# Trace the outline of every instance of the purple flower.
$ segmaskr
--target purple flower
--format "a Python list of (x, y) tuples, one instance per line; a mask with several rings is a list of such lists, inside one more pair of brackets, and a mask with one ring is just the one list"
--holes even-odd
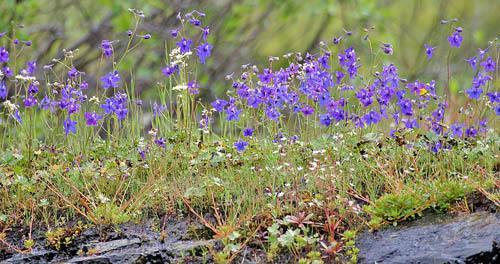
[(210, 29), (208, 26), (204, 28), (202, 28), (202, 38), (205, 42), (206, 41), (208, 36), (210, 33)]
[(24, 123), (23, 122), (18, 109), (16, 109), (13, 115), (14, 119), (20, 124)]
[(113, 88), (117, 88), (119, 87), (119, 83), (121, 79), (117, 70), (113, 71), (115, 72), (110, 72), (106, 75), (101, 77), (101, 82), (103, 82), (103, 88), (106, 89)]
[(356, 93), (356, 96), (360, 102), (364, 107), (366, 107), (372, 104), (373, 100), (372, 98), (373, 94), (373, 93), (365, 89), (362, 89)]
[(178, 36), (179, 32), (179, 30), (177, 29), (172, 29), (170, 32), (171, 36), (174, 38), (176, 38)]
[(466, 90), (466, 92), (469, 98), (473, 99), (478, 100), (483, 91), (480, 87), (471, 87), (470, 89)]
[(74, 134), (76, 134), (76, 126), (77, 122), (70, 119), (69, 115), (64, 121), (63, 124), (64, 131), (66, 135), (67, 136), (70, 132)]
[(348, 74), (351, 79), (355, 77), (357, 74), (357, 69), (361, 66), (356, 64), (356, 55), (355, 50), (351, 47), (350, 47), (346, 49), (344, 53), (340, 53), (338, 54), (339, 64), (340, 64), (342, 68), (347, 69)]
[(457, 123), (450, 125), (449, 133), (450, 132), (452, 137), (454, 137), (461, 138), (463, 134), (463, 128), (464, 128), (463, 124)]
[(476, 88), (479, 87), (486, 85), (488, 81), (492, 80), (492, 77), (488, 75), (484, 75), (480, 72), (473, 78), (472, 82), (472, 86)]
[(335, 73), (336, 83), (339, 84), (340, 84), (341, 80), (344, 78), (345, 74), (343, 72), (337, 71)]
[(34, 76), (36, 72), (36, 68), (37, 64), (36, 61), (29, 61), (28, 63), (27, 61), (26, 67), (26, 71), (30, 76)]
[(485, 133), (487, 131), (488, 125), (487, 126), (488, 120), (486, 119), (484, 119), (480, 121), (479, 124), (479, 131), (483, 133)]
[(393, 54), (393, 49), (392, 45), (388, 43), (384, 43), (381, 47), (382, 51), (386, 54), (391, 55)]
[(149, 38), (150, 40), (152, 36), (149, 34), (145, 34), (144, 36), (143, 34), (143, 39), (148, 40)]
[(4, 100), (6, 99), (8, 95), (8, 91), (4, 80), (1, 80), (0, 83), (0, 98)]
[(202, 111), (201, 116), (199, 123), (199, 128), (203, 129), (207, 129), (212, 121), (211, 115), (209, 111), (204, 111), (206, 110)]
[(329, 127), (332, 121), (331, 117), (327, 114), (323, 114), (319, 116), (320, 120), (320, 123), (325, 126)]
[(330, 53), (328, 53), (318, 58), (318, 62), (320, 63), (322, 67), (326, 69), (330, 69), (329, 61), (330, 57)]
[(427, 54), (427, 59), (430, 60), (433, 56), (435, 48), (430, 45), (426, 44), (424, 44), (425, 50), (426, 56)]
[(114, 113), (120, 121), (126, 118), (128, 112), (127, 105), (128, 99), (126, 94), (122, 93), (117, 93), (114, 97), (108, 98), (106, 99), (105, 104), (102, 104), (101, 107), (105, 112), (105, 114), (110, 114)]
[(272, 120), (277, 121), (278, 121), (279, 118), (281, 114), (280, 113), (280, 112), (273, 107), (267, 107), (265, 111), (267, 117)]
[(104, 113), (107, 114), (111, 114), (115, 112), (116, 104), (113, 98), (107, 98), (105, 103), (101, 105), (101, 108), (104, 109)]
[(88, 88), (89, 84), (87, 83), (89, 82), (83, 81), (79, 84), (79, 88), (83, 90), (89, 89)]
[(8, 62), (9, 60), (9, 54), (8, 50), (4, 47), (0, 47), (0, 62)]
[(479, 59), (481, 60), (483, 59), (485, 54), (488, 52), (489, 48), (487, 48), (483, 50), (479, 48), (478, 51), (479, 49)]
[(273, 77), (273, 75), (272, 70), (268, 69), (264, 69), (263, 73), (258, 75), (259, 79), (262, 83), (266, 84), (270, 83)]
[(102, 116), (98, 114), (95, 112), (86, 112), (84, 115), (84, 116), (86, 120), (86, 125), (89, 126), (96, 126), (98, 125), (98, 121), (102, 119)]
[(220, 99), (215, 100), (212, 104), (211, 104), (214, 109), (218, 112), (222, 112), (223, 111), (225, 107), (228, 103), (227, 101)]
[(338, 56), (339, 61), (340, 65), (344, 68), (347, 68), (352, 65), (356, 62), (356, 55), (355, 50), (351, 47), (350, 47), (346, 49), (344, 53), (339, 53)]
[(187, 85), (188, 89), (188, 92), (193, 95), (198, 94), (199, 92), (199, 84), (195, 81), (189, 81)]
[(451, 47), (454, 47), (459, 48), (461, 45), (463, 38), (460, 34), (462, 31), (461, 29), (457, 28), (458, 29), (454, 31), (452, 35), (448, 37), (448, 41)]
[(405, 125), (405, 128), (409, 129), (413, 129), (418, 128), (418, 123), (416, 119), (402, 119), (402, 121)]
[(238, 152), (242, 152), (247, 148), (248, 144), (248, 142), (246, 142), (240, 139), (240, 140), (234, 143), (234, 146)]
[(197, 27), (201, 26), (201, 22), (200, 20), (195, 18), (191, 18), (190, 20), (189, 18), (189, 22), (193, 25)]
[(73, 79), (77, 77), (80, 73), (75, 67), (74, 67), (69, 70), (67, 74), (70, 79)]
[(492, 58), (490, 57), (489, 57), (484, 61), (480, 63), (482, 64), (480, 64), (484, 69), (487, 72), (491, 72), (495, 71), (496, 65)]
[(61, 99), (58, 103), (60, 108), (65, 110), (69, 113), (67, 114), (72, 114), (78, 112), (80, 109), (80, 103), (85, 100), (85, 96), (83, 94), (81, 90), (72, 88), (71, 86), (67, 85), (61, 91)]
[(146, 150), (145, 150), (141, 148), (137, 148), (137, 150), (139, 154), (140, 155), (142, 160), (145, 160), (146, 158)]
[(239, 116), (242, 111), (243, 110), (237, 109), (238, 108), (234, 105), (230, 105), (226, 110), (225, 112), (226, 114), (226, 120), (229, 121), (237, 121), (239, 120)]
[(282, 132), (278, 132), (273, 140), (273, 143), (281, 143), (286, 139)]
[(112, 42), (108, 40), (102, 40), (101, 45), (102, 52), (103, 54), (106, 58), (110, 58), (113, 54), (113, 49)]
[(437, 142), (431, 143), (430, 150), (434, 153), (438, 153), (442, 147), (442, 143), (439, 141), (435, 141)]
[(448, 106), (446, 102), (444, 103), (439, 103), (437, 108), (436, 110), (432, 112), (432, 117), (433, 117), (435, 121), (440, 121), (444, 119), (445, 111), (446, 107)]
[(251, 137), (252, 136), (254, 131), (253, 128), (245, 128), (243, 131), (243, 136), (247, 137)]
[(183, 38), (178, 42), (175, 44), (180, 48), (180, 52), (184, 54), (185, 53), (190, 52), (190, 49), (192, 44), (192, 40)]
[(128, 113), (128, 109), (123, 107), (119, 108), (115, 111), (115, 113), (118, 119), (118, 120), (122, 121), (121, 120), (125, 119)]
[(496, 92), (491, 92), (487, 93), (487, 97), (488, 96), (491, 103), (500, 103), (500, 97), (499, 93), (495, 91)]
[(468, 59), (466, 59), (466, 60), (475, 72), (477, 65), (477, 58), (478, 57), (474, 56)]
[(158, 138), (157, 137), (154, 141), (154, 143), (158, 146), (162, 148), (166, 148), (166, 139), (162, 137)]
[(379, 122), (381, 120), (382, 116), (377, 112), (373, 110), (371, 110), (371, 111), (364, 115), (363, 117), (363, 121), (368, 125), (375, 124)]
[(57, 102), (56, 101), (52, 101), (48, 96), (45, 96), (39, 103), (39, 107), (44, 110), (49, 110), (49, 108), (51, 112), (53, 112), (55, 111), (55, 107), (57, 104)]
[(30, 83), (28, 87), (28, 92), (30, 95), (34, 95), (34, 94), (38, 93), (39, 89), (37, 85), (34, 83)]
[(359, 68), (362, 66), (355, 63), (354, 63), (348, 67), (347, 70), (347, 71), (349, 75), (350, 79), (352, 79), (357, 76), (357, 72), (358, 68)]
[(13, 73), (11, 69), (9, 68), (11, 67), (6, 66), (2, 68), (2, 72), (3, 72), (5, 76), (10, 77), (14, 76), (13, 75)]
[(472, 127), (467, 128), (465, 132), (466, 137), (473, 138), (476, 136), (477, 136), (478, 131), (473, 127), (475, 126), (470, 126)]
[(167, 107), (163, 105), (160, 105), (155, 102), (154, 101), (152, 109), (153, 117), (157, 117), (158, 116), (166, 110), (167, 110)]
[(306, 116), (312, 115), (314, 112), (314, 108), (308, 105), (307, 105), (303, 107), (302, 106), (301, 112)]
[(38, 103), (37, 99), (34, 96), (30, 95), (24, 99), (24, 105), (26, 108), (30, 108), (34, 106)]
[(178, 72), (179, 68), (177, 65), (173, 65), (175, 66), (168, 66), (162, 69), (162, 73), (167, 77), (168, 77), (177, 72)]
[(412, 108), (412, 104), (410, 100), (408, 99), (401, 99), (398, 103), (401, 109), (401, 113), (408, 116), (412, 116), (413, 114)]
[(199, 58), (201, 64), (205, 64), (207, 58), (210, 57), (212, 48), (213, 48), (210, 44), (206, 43), (199, 45), (197, 49), (197, 54)]

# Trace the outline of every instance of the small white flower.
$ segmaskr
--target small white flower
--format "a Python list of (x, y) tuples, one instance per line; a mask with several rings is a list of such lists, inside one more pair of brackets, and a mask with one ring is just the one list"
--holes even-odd
[(94, 96), (90, 98), (89, 101), (90, 102), (94, 103), (99, 104), (100, 102), (99, 98), (95, 96)]
[(21, 73), (21, 74), (16, 75), (16, 77), (15, 78), (19, 80), (26, 81), (32, 81), (36, 80), (36, 78), (32, 76), (27, 76), (27, 72), (26, 75), (23, 75), (23, 71), (25, 72), (25, 70), (22, 70)]
[(178, 85), (172, 88), (172, 90), (177, 91), (183, 91), (189, 88), (188, 87), (186, 84), (181, 84), (179, 85)]
[(153, 128), (154, 129), (149, 130), (148, 133), (148, 134), (154, 138), (154, 136), (155, 138), (157, 134), (157, 130)]
[(17, 110), (17, 106), (14, 104), (9, 101), (11, 100), (6, 100), (3, 104), (5, 108), (9, 110), (10, 113), (11, 111), (11, 113)]
[(104, 204), (105, 203), (109, 202), (111, 200), (102, 194), (100, 194), (99, 193), (98, 198), (100, 201), (100, 202)]

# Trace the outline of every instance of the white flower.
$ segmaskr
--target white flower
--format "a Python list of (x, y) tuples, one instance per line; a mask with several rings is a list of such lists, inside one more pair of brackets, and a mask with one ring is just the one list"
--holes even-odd
[(98, 198), (100, 201), (100, 202), (104, 204), (105, 203), (109, 202), (111, 200), (102, 194), (100, 194), (99, 193)]
[(157, 134), (157, 130), (153, 128), (153, 130), (152, 128), (149, 132), (148, 130), (148, 134), (154, 138), (154, 136), (155, 138)]
[(37, 79), (33, 76), (31, 76), (23, 75), (22, 73), (18, 75), (17, 74), (15, 78), (19, 80), (28, 81), (33, 81)]
[(14, 104), (9, 101), (11, 100), (6, 100), (3, 104), (5, 108), (9, 110), (10, 113), (11, 111), (11, 113), (17, 110), (17, 106)]
[(189, 87), (185, 84), (181, 84), (179, 85), (178, 85), (172, 88), (172, 90), (177, 91), (183, 91), (187, 89)]
[(178, 54), (180, 53), (180, 48), (174, 48), (176, 49), (172, 49), (169, 55), (171, 58), (172, 58)]
[(94, 103), (99, 104), (100, 101), (98, 97), (94, 96), (90, 98), (89, 101), (89, 102), (93, 102)]

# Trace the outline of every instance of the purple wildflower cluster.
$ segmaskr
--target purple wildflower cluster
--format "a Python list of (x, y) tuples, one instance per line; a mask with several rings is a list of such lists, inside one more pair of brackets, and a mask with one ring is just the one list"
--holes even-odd
[[(208, 36), (210, 32), (210, 28), (208, 26), (204, 27), (202, 25), (202, 20), (206, 15), (203, 13), (195, 10), (188, 13), (186, 13), (183, 17), (180, 12), (177, 17), (180, 23), (180, 27), (175, 28), (170, 31), (171, 37), (177, 39), (176, 46), (179, 50), (180, 54), (184, 55), (192, 53), (193, 44), (196, 48), (195, 49), (200, 64), (205, 64), (207, 60), (211, 55), (213, 47), (212, 45), (208, 43)], [(174, 60), (168, 65), (162, 69), (162, 73), (167, 77), (179, 72), (179, 67), (183, 66), (180, 60)], [(193, 39), (186, 35), (187, 31), (187, 25), (190, 25), (201, 32), (201, 38), (198, 43), (194, 43)]]
[(113, 49), (112, 42), (108, 40), (102, 40), (101, 45), (102, 53), (105, 58), (111, 58), (113, 55)]
[[(484, 127), (484, 124), (474, 123), (456, 123), (449, 127), (445, 123), (445, 115), (448, 105), (446, 99), (437, 92), (438, 88), (436, 81), (424, 82), (417, 80), (410, 82), (400, 77), (397, 68), (394, 64), (387, 64), (363, 84), (364, 79), (358, 78), (361, 61), (353, 47), (338, 50), (337, 55), (338, 63), (334, 63), (330, 49), (322, 46), (322, 52), (303, 56), (299, 53), (285, 56), (290, 62), (287, 67), (277, 69), (267, 68), (260, 70), (257, 66), (243, 65), (244, 72), (236, 79), (231, 76), (234, 90), (229, 91), (229, 100), (217, 99), (211, 104), (214, 110), (225, 115), (226, 121), (239, 121), (238, 116), (244, 111), (252, 112), (256, 110), (264, 112), (264, 119), (275, 122), (294, 115), (306, 117), (316, 114), (318, 122), (327, 128), (338, 122), (350, 123), (359, 128), (372, 126), (385, 120), (392, 127), (391, 136), (397, 131), (421, 128), (430, 130), (439, 135), (450, 135), (454, 137), (475, 137), (478, 133), (477, 127)], [(493, 78), (486, 74), (496, 70), (495, 60), (483, 54), (477, 56), (481, 61), (482, 70), (474, 77), (472, 88), (466, 91), (470, 98), (478, 100), (484, 88)], [(451, 47), (458, 48), (462, 42), (462, 28), (458, 27), (448, 39)], [(498, 92), (488, 92), (488, 96), (498, 116), (499, 101)], [(428, 59), (433, 58), (435, 47), (425, 44), (425, 53)], [(390, 54), (394, 52), (391, 44), (382, 44), (383, 53)], [(233, 145), (239, 151), (243, 151), (246, 146), (241, 139)], [(338, 44), (340, 40), (349, 36), (349, 35), (334, 39), (334, 45)], [(242, 135), (248, 136), (253, 134), (246, 128)], [(437, 149), (442, 145), (434, 144), (432, 148)]]
[(463, 30), (461, 27), (457, 27), (450, 37), (448, 37), (448, 41), (451, 47), (455, 48), (459, 48), (460, 47), (463, 40), (463, 38), (461, 34)]
[[(227, 99), (218, 98), (210, 104), (213, 109), (204, 109), (200, 115), (184, 110), (182, 116), (199, 116), (199, 128), (207, 133), (213, 120), (212, 112), (219, 112), (226, 121), (237, 123), (242, 137), (232, 144), (237, 152), (244, 152), (253, 140), (263, 124), (277, 124), (277, 128), (284, 128), (284, 122), (294, 119), (300, 123), (330, 129), (340, 124), (361, 129), (374, 129), (376, 124), (384, 123), (391, 128), (390, 135), (394, 137), (397, 132), (421, 129), (433, 132), (438, 136), (457, 138), (474, 138), (487, 130), (487, 121), (483, 112), (473, 118), (469, 116), (451, 119), (447, 99), (439, 84), (433, 80), (409, 80), (402, 78), (396, 64), (386, 63), (363, 73), (362, 60), (353, 46), (346, 46), (353, 32), (345, 31), (344, 35), (333, 38), (332, 45), (323, 44), (319, 52), (314, 54), (291, 53), (283, 56), (288, 63), (273, 68), (273, 63), (281, 58), (271, 57), (268, 66), (260, 68), (255, 65), (243, 65), (243, 71), (239, 77), (232, 74), (227, 77), (233, 82)], [(85, 73), (70, 64), (63, 64), (68, 69), (57, 82), (49, 83), (44, 88), (37, 79), (37, 61), (28, 61), (21, 69), (13, 71), (9, 66), (12, 60), (8, 48), (0, 46), (0, 97), (9, 108), (9, 117), (22, 122), (18, 106), (6, 101), (19, 99), (24, 109), (40, 108), (60, 115), (65, 135), (77, 133), (78, 116), (83, 116), (87, 127), (98, 127), (102, 120), (114, 116), (119, 122), (127, 119), (130, 103), (143, 104), (140, 100), (130, 102), (119, 72), (119, 62), (114, 61), (114, 41), (102, 40), (100, 46), (107, 73), (98, 80), (103, 97), (88, 100), (87, 94), (89, 85), (84, 79)], [(168, 55), (168, 64), (160, 71), (172, 81), (183, 80), (171, 90), (186, 92), (181, 95), (194, 105), (194, 99), (200, 92), (200, 83), (192, 76), (195, 64), (206, 64), (214, 47), (208, 42), (210, 27), (203, 25), (204, 13), (195, 10), (184, 15), (178, 14), (178, 26), (170, 31), (171, 37), (175, 39), (175, 48)], [(470, 103), (494, 110), (500, 116), (500, 100), (493, 84), (498, 73), (497, 64), (489, 46), (465, 60), (474, 72), (471, 85), (463, 91)], [(462, 46), (464, 30), (460, 27), (455, 27), (448, 38), (443, 40), (449, 49), (454, 50)], [(154, 102), (152, 106), (153, 117), (159, 119), (168, 108), (166, 104), (179, 106), (178, 102), (163, 102), (163, 106)], [(155, 128), (150, 144), (166, 149), (167, 141)], [(274, 137), (274, 143), (298, 141), (299, 135), (286, 138), (284, 133), (278, 132)], [(424, 44), (425, 54), (428, 60), (440, 55), (435, 46)], [(391, 55), (398, 51), (389, 43), (381, 43), (380, 47), (382, 54)], [(151, 38), (151, 34), (135, 35), (135, 29), (127, 31), (130, 43), (136, 36), (146, 40)], [(436, 152), (447, 146), (440, 141), (435, 141), (427, 147)], [(9, 97), (8, 86), (13, 83), (22, 88), (15, 91), (16, 96)], [(15, 45), (31, 46), (31, 41), (10, 40)], [(144, 158), (149, 147), (140, 147), (140, 155)], [(92, 100), (101, 107), (96, 107), (85, 103)], [(167, 116), (180, 116), (178, 112)]]
[(116, 70), (112, 72), (110, 72), (106, 75), (101, 77), (101, 82), (103, 83), (103, 87), (104, 89), (115, 88), (119, 88), (120, 86), (120, 82), (121, 78), (118, 71)]
[(104, 110), (105, 114), (115, 114), (119, 121), (125, 119), (128, 113), (128, 108), (127, 110), (128, 102), (128, 98), (126, 93), (116, 93), (114, 96), (106, 99), (104, 104), (101, 105), (101, 108)]
[[(500, 106), (498, 96), (497, 97), (498, 91), (488, 91), (490, 82), (492, 82), (493, 78), (490, 74), (494, 73), (497, 69), (496, 67), (496, 63), (491, 56), (486, 56), (489, 49), (489, 47), (484, 50), (479, 49), (478, 54), (466, 60), (472, 68), (476, 73), (472, 80), (472, 83), (469, 89), (465, 90), (466, 95), (473, 100), (480, 100), (482, 96), (485, 92), (487, 96), (492, 107), (494, 108), (497, 115), (500, 115)], [(480, 68), (477, 67), (478, 61), (479, 61)]]

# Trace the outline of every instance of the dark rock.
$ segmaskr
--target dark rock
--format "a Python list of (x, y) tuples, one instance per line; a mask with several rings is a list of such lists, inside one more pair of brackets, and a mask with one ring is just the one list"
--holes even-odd
[(166, 244), (162, 244), (155, 242), (150, 242), (137, 246), (138, 245), (137, 241), (121, 241), (113, 245), (103, 245), (107, 250), (105, 254), (97, 253), (91, 256), (78, 257), (67, 260), (66, 263), (82, 264), (85, 263), (168, 263), (197, 251), (212, 246), (214, 242), (210, 240), (206, 241), (181, 241), (170, 245)]
[(194, 223), (184, 219), (177, 219), (169, 222), (166, 226), (165, 231), (167, 235), (165, 239), (160, 239), (159, 233), (154, 231), (146, 225), (137, 225), (127, 224), (123, 225), (117, 230), (111, 231), (106, 235), (107, 241), (99, 241), (100, 237), (94, 228), (89, 229), (82, 233), (82, 236), (77, 238), (75, 243), (70, 247), (60, 251), (56, 251), (47, 247), (43, 237), (37, 238), (37, 245), (31, 252), (26, 254), (12, 253), (0, 255), (0, 264), (7, 263), (101, 263), (173, 263), (181, 262), (184, 263), (191, 261), (195, 263), (203, 262), (208, 247), (212, 247), (216, 244), (214, 240), (205, 240), (193, 239), (187, 235), (189, 227)]
[(359, 257), (359, 263), (500, 263), (500, 215), (482, 212), (454, 218), (443, 216), (427, 216), (404, 226), (392, 227), (373, 233), (365, 232), (358, 238), (357, 246), (360, 250)]

